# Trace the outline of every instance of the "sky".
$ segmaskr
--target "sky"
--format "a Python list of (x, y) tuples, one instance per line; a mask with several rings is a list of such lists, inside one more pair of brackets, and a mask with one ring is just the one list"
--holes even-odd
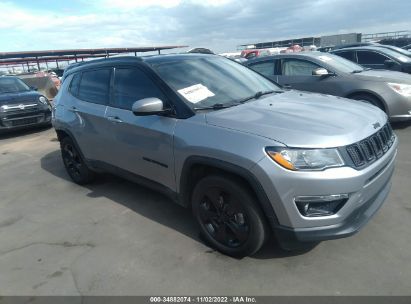
[(357, 32), (368, 33), (403, 30), (411, 30), (411, 1), (407, 0), (284, 0), (280, 1), (272, 0), (144, 0), (80, 0), (62, 1), (30, 0), (0, 1), (0, 52), (77, 48), (125, 47), (172, 45), (187, 45), (191, 47), (206, 47), (216, 52), (227, 52), (236, 50), (237, 45), (250, 43), (328, 34)]

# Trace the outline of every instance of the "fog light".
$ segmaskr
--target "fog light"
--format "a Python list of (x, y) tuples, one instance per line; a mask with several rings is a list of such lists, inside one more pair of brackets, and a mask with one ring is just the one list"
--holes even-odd
[(336, 194), (338, 195), (318, 196), (299, 196), (294, 199), (297, 207), (299, 211), (303, 216), (308, 217), (330, 216), (338, 212), (346, 202), (348, 199), (348, 194)]

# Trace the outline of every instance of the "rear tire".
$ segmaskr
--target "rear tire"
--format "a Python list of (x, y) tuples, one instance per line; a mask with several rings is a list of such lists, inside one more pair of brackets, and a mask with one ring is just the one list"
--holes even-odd
[(266, 240), (269, 233), (267, 227), (263, 214), (258, 206), (254, 197), (241, 182), (234, 181), (229, 176), (217, 175), (211, 175), (205, 177), (198, 182), (194, 188), (192, 196), (192, 204), (193, 214), (199, 226), (201, 234), (210, 245), (224, 254), (238, 258), (254, 254), (260, 249)]
[(371, 95), (367, 94), (358, 94), (351, 97), (349, 98), (356, 100), (362, 101), (369, 104), (373, 105), (379, 108), (386, 113), (385, 108), (379, 99)]
[(67, 172), (73, 181), (79, 185), (83, 185), (92, 182), (95, 178), (95, 172), (90, 169), (85, 163), (79, 151), (71, 138), (67, 136), (61, 140), (60, 144), (63, 161)]

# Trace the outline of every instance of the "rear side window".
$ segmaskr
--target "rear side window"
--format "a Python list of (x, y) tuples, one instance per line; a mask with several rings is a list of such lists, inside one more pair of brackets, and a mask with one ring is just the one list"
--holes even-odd
[(274, 75), (274, 71), (275, 63), (272, 59), (271, 61), (258, 62), (258, 63), (250, 65), (250, 68), (263, 75), (268, 76), (272, 76)]
[(303, 60), (289, 59), (287, 59), (283, 61), (282, 68), (282, 74), (286, 76), (312, 76), (312, 73), (314, 69), (319, 68), (319, 66), (311, 62)]
[(86, 101), (99, 104), (107, 104), (109, 99), (110, 75), (110, 69), (99, 69), (101, 70), (87, 71), (84, 72), (83, 71), (79, 88), (78, 97), (83, 100)]
[(161, 100), (165, 101), (163, 94), (161, 92), (155, 83), (141, 70), (137, 68), (116, 68), (115, 72), (114, 89), (114, 102), (113, 106), (124, 109), (131, 110), (133, 103), (138, 100), (145, 98), (154, 97), (160, 98)]
[(358, 62), (360, 64), (379, 64), (383, 65), (385, 60), (390, 59), (385, 56), (375, 52), (365, 51), (359, 51), (357, 52)]
[(69, 90), (73, 96), (78, 96), (78, 92), (81, 78), (81, 74), (80, 73), (76, 73), (72, 78), (70, 85)]
[(335, 54), (351, 61), (356, 62), (355, 55), (356, 54), (352, 51), (340, 51), (342, 52), (338, 52)]

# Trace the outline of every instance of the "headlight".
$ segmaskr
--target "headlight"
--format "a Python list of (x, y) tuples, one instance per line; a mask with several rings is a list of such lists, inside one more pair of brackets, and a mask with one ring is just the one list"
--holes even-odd
[(388, 83), (389, 87), (398, 93), (406, 97), (411, 97), (411, 85), (406, 84), (392, 83)]
[(338, 150), (333, 148), (329, 149), (299, 149), (276, 147), (266, 147), (266, 153), (277, 163), (285, 168), (292, 170), (323, 170), (327, 168), (334, 167), (340, 167), (344, 165), (344, 162), (339, 153)]
[(46, 97), (42, 96), (40, 96), (39, 99), (40, 102), (45, 105), (48, 105), (48, 101)]
[(0, 112), (6, 112), (7, 108), (8, 110), (8, 105), (4, 105), (0, 107)]

